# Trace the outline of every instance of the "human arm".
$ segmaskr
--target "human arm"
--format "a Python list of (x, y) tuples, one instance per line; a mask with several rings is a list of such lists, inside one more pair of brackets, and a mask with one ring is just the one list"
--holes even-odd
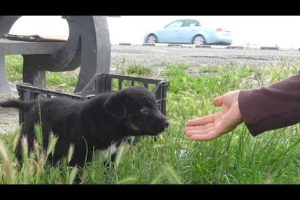
[(230, 92), (222, 96), (217, 97), (213, 100), (213, 104), (218, 107), (222, 106), (222, 110), (218, 112), (192, 120), (187, 121), (184, 131), (188, 138), (195, 140), (212, 140), (230, 131), (243, 121), (252, 135), (255, 136), (265, 131), (285, 127), (300, 122), (300, 75), (296, 75), (273, 84), (267, 87), (263, 87), (256, 89), (245, 90)]

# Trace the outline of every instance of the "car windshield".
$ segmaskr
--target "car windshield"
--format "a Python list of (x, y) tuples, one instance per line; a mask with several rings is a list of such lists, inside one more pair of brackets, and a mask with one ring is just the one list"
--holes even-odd
[(180, 20), (173, 22), (165, 26), (165, 28), (172, 28), (181, 27), (184, 21)]
[(200, 22), (196, 20), (190, 19), (186, 19), (184, 20), (177, 20), (166, 25), (165, 28), (170, 28), (185, 27), (197, 27), (201, 26)]

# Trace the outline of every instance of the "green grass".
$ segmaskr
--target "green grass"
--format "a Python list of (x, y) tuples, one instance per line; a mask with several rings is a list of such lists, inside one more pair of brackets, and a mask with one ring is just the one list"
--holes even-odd
[[(155, 140), (147, 136), (134, 146), (124, 147), (119, 153), (115, 167), (107, 171), (103, 166), (103, 158), (95, 155), (93, 161), (87, 164), (84, 169), (68, 168), (65, 164), (54, 168), (43, 162), (43, 153), (31, 158), (26, 167), (20, 168), (12, 153), (14, 134), (0, 135), (0, 179), (0, 183), (73, 183), (74, 175), (77, 171), (82, 171), (82, 182), (89, 184), (107, 183), (120, 184), (240, 184), (287, 184), (300, 183), (300, 128), (299, 124), (285, 128), (269, 131), (256, 137), (252, 137), (244, 125), (239, 126), (229, 133), (213, 141), (207, 142), (190, 141), (184, 135), (183, 130), (186, 120), (211, 113), (217, 110), (211, 103), (211, 99), (230, 90), (252, 88), (270, 84), (287, 77), (297, 74), (300, 68), (300, 63), (290, 66), (283, 62), (279, 62), (275, 65), (271, 65), (261, 68), (256, 68), (249, 66), (240, 66), (234, 63), (224, 67), (208, 66), (196, 69), (184, 64), (180, 65), (168, 65), (159, 78), (164, 78), (170, 80), (167, 102), (167, 114), (171, 124), (168, 129)], [(72, 73), (60, 73), (49, 76), (49, 85), (54, 88), (58, 86), (65, 91), (70, 91), (75, 85), (77, 76)], [(8, 69), (9, 79), (15, 82), (20, 81), (21, 73), (20, 60), (10, 56), (7, 61), (9, 65)], [(155, 76), (155, 71), (146, 69), (142, 66), (135, 65), (124, 69), (124, 74), (142, 76)]]
[[(47, 85), (48, 89), (60, 91), (63, 91), (71, 93), (74, 91), (76, 82), (77, 82), (78, 77), (79, 73), (69, 72), (46, 72)], [(12, 55), (14, 56), (6, 56), (5, 60), (7, 65), (6, 70), (8, 77), (9, 81), (15, 83), (20, 83), (22, 79), (23, 66), (23, 61), (22, 56), (18, 56)]]

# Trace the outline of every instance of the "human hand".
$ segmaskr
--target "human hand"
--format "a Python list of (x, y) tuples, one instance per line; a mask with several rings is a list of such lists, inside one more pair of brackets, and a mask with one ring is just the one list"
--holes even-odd
[(203, 141), (212, 140), (230, 131), (243, 121), (240, 112), (238, 102), (238, 98), (240, 91), (239, 90), (233, 91), (227, 93), (222, 96), (219, 96), (213, 99), (213, 104), (217, 107), (222, 107), (222, 111), (218, 112), (202, 117), (187, 121), (184, 131), (187, 137), (193, 140), (198, 140)]

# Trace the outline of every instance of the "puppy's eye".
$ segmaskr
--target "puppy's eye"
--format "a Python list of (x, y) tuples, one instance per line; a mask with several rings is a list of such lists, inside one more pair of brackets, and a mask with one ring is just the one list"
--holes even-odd
[(146, 106), (142, 107), (143, 108), (139, 111), (143, 113), (148, 113), (150, 111), (149, 107)]

